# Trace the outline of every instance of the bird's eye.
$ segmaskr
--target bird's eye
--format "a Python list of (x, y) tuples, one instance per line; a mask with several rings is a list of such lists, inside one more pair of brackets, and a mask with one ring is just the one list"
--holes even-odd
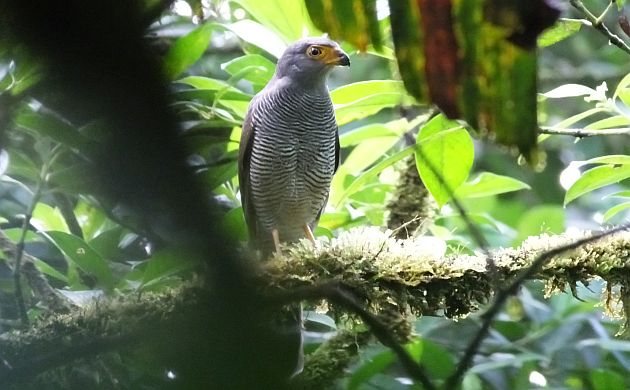
[(314, 46), (310, 46), (307, 51), (307, 54), (312, 57), (318, 57), (322, 55), (323, 54), (323, 50), (321, 48)]

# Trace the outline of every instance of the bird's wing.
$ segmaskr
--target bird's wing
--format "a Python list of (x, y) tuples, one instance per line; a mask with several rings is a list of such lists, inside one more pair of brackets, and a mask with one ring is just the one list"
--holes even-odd
[[(337, 126), (335, 141), (335, 162), (333, 174), (336, 173), (340, 163), (340, 150), (339, 131)], [(324, 211), (328, 201), (328, 195), (325, 200), (322, 207), (319, 211), (314, 221), (310, 224), (311, 230), (314, 230), (319, 222), (320, 218)]]
[(255, 240), (257, 236), (257, 222), (256, 213), (253, 202), (251, 198), (250, 175), (250, 163), (253, 143), (255, 132), (255, 127), (253, 119), (253, 114), (255, 103), (254, 99), (250, 104), (250, 106), (244, 120), (239, 148), (238, 171), (239, 184), (241, 195), (241, 199), (245, 220), (248, 227), (250, 240)]
[(333, 174), (336, 173), (340, 163), (340, 148), (339, 131), (337, 126), (337, 128), (335, 138), (335, 164)]

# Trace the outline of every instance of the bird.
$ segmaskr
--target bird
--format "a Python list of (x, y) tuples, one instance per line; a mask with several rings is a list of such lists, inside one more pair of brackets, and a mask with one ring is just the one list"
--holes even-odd
[[(349, 57), (337, 43), (325, 37), (312, 37), (299, 40), (288, 46), (278, 60), (275, 72), (268, 84), (251, 100), (244, 120), (239, 148), (238, 173), (242, 206), (252, 248), (264, 258), (274, 252), (279, 253), (281, 242), (294, 242), (306, 237), (315, 245), (313, 232), (326, 205), (333, 176), (339, 165), (340, 147), (338, 129), (333, 106), (326, 82), (327, 77), (335, 66), (350, 66)], [(302, 309), (300, 304), (287, 308), (290, 312), (284, 312), (269, 344), (275, 349), (267, 355), (273, 356), (274, 371), (283, 378), (292, 378), (302, 371), (304, 363)]]
[(288, 46), (277, 62), (275, 73), (266, 86), (251, 100), (243, 123), (238, 162), (238, 174), (242, 205), (251, 245), (265, 255), (280, 251), (280, 243), (293, 242), (306, 238), (315, 244), (313, 232), (326, 205), (333, 176), (339, 165), (340, 147), (338, 129), (333, 106), (326, 82), (331, 70), (337, 66), (350, 66), (349, 57), (336, 42), (326, 37), (310, 37), (301, 39)]

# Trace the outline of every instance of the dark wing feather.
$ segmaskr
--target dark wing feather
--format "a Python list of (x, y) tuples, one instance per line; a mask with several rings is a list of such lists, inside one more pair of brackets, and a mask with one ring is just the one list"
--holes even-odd
[[(333, 174), (336, 173), (340, 163), (340, 149), (339, 132), (337, 127), (335, 139), (335, 162)], [(309, 225), (313, 231), (314, 231), (327, 204), (328, 196), (327, 196), (325, 201), (322, 207), (319, 211), (314, 221)]]
[(238, 169), (238, 174), (241, 199), (245, 220), (248, 227), (250, 242), (257, 241), (257, 219), (254, 204), (251, 198), (250, 185), (250, 164), (253, 142), (255, 134), (255, 127), (253, 121), (253, 113), (255, 102), (253, 99), (244, 120), (239, 148)]

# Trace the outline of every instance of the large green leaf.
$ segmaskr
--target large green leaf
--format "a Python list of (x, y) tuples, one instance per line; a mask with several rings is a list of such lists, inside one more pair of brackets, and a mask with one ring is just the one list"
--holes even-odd
[(630, 177), (630, 164), (626, 164), (622, 165), (606, 165), (600, 166), (590, 169), (583, 173), (581, 177), (567, 190), (564, 201), (565, 205), (577, 198), (596, 189), (621, 181)]
[(107, 262), (89, 245), (85, 241), (78, 237), (61, 231), (40, 232), (53, 243), (64, 255), (67, 260), (73, 263), (84, 271), (96, 277), (99, 284), (107, 290), (112, 290), (114, 283), (114, 279)]
[(488, 172), (484, 172), (475, 177), (474, 179), (463, 184), (455, 191), (455, 196), (459, 198), (474, 198), (494, 195), (521, 190), (522, 189), (530, 189), (531, 187), (525, 183), (516, 179), (506, 176), (499, 175)]
[(352, 121), (366, 117), (375, 113), (385, 108), (392, 107), (403, 104), (409, 104), (413, 101), (404, 90), (401, 82), (392, 80), (374, 80), (370, 81), (365, 81), (348, 84), (331, 91), (331, 98), (335, 107), (336, 116), (338, 124), (342, 125)]
[(418, 141), (416, 155), (416, 163), (421, 178), (426, 187), (435, 199), (440, 207), (449, 201), (456, 190), (468, 177), (474, 158), (474, 148), (471, 137), (466, 130), (458, 128), (443, 131)]
[(231, 0), (245, 9), (252, 17), (275, 33), (287, 44), (292, 42), (300, 38), (306, 34), (312, 36), (322, 34), (313, 25), (309, 17), (304, 1), (286, 0)]
[(246, 19), (227, 25), (226, 27), (244, 41), (264, 50), (277, 58), (279, 58), (287, 47), (287, 43), (281, 39), (278, 35), (265, 26), (254, 21)]
[(70, 233), (68, 227), (59, 209), (50, 206), (40, 202), (36, 206), (33, 212), (31, 222), (38, 230), (42, 231), (53, 230), (62, 231), (66, 233)]
[(212, 32), (217, 25), (206, 23), (181, 38), (177, 39), (166, 55), (164, 61), (164, 68), (167, 75), (171, 80), (178, 76), (200, 59), (210, 43)]

